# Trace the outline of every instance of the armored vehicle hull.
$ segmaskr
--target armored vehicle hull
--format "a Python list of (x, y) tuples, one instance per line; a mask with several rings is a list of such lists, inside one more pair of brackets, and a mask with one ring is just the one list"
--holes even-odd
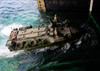
[(42, 26), (34, 28), (31, 26), (22, 27), (18, 29), (13, 29), (13, 30), (10, 34), (9, 39), (7, 41), (6, 46), (8, 46), (9, 50), (12, 51), (24, 49), (28, 49), (35, 48), (44, 47), (52, 45), (54, 43), (66, 40), (65, 38), (68, 37), (66, 38), (71, 38), (72, 34), (72, 33), (76, 33), (77, 31), (76, 29), (69, 27), (66, 26), (66, 24), (62, 25), (63, 24), (58, 24), (57, 26), (56, 24), (56, 28), (54, 25), (54, 27), (51, 25), (46, 26)]

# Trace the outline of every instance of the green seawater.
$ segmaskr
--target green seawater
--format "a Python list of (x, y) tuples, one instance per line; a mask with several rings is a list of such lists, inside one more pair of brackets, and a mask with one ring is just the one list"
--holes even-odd
[(40, 22), (43, 22), (44, 19), (41, 19), (41, 16), (39, 12), (37, 7), (37, 3), (36, 0), (0, 0), (0, 71), (16, 71), (19, 65), (21, 60), (17, 57), (16, 57), (20, 52), (24, 52), (22, 51), (14, 52), (10, 52), (6, 46), (5, 45), (10, 33), (13, 28), (18, 28), (22, 26), (33, 25), (33, 26), (36, 25), (34, 26), (41, 24)]
[(17, 66), (19, 65), (19, 61), (18, 58), (14, 58), (13, 56), (13, 58), (9, 58), (1, 57), (0, 60), (0, 71), (16, 71)]
[[(94, 29), (89, 24), (92, 24), (94, 22), (91, 22), (88, 24), (86, 24), (86, 22), (88, 18), (88, 17), (83, 14), (77, 13), (67, 13), (66, 15), (64, 14), (59, 13), (58, 16), (61, 16), (61, 18), (57, 18), (61, 21), (61, 19), (63, 20), (67, 18), (67, 20), (68, 18), (70, 23), (73, 22), (75, 22), (71, 24), (76, 27), (81, 27), (80, 29), (81, 31), (79, 35), (81, 36), (76, 36), (74, 40), (71, 42), (63, 42), (62, 45), (59, 46), (55, 45), (55, 46), (38, 49), (37, 50), (25, 51), (23, 50), (10, 52), (6, 46), (5, 45), (10, 33), (13, 28), (18, 28), (23, 26), (27, 26), (31, 25), (35, 27), (36, 26), (43, 24), (49, 24), (47, 17), (49, 17), (53, 18), (53, 17), (55, 13), (54, 12), (52, 16), (51, 17), (49, 13), (48, 16), (44, 16), (41, 14), (40, 13), (37, 7), (37, 1), (35, 0), (0, 0), (0, 71), (89, 71), (99, 69), (100, 64), (100, 60), (99, 56), (100, 52), (98, 46), (97, 46), (99, 42), (98, 41), (99, 39)], [(83, 17), (84, 15), (85, 17)], [(86, 16), (87, 18), (85, 18)]]

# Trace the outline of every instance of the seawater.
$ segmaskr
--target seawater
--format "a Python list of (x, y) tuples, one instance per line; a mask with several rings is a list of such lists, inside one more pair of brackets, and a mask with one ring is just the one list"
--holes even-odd
[[(79, 17), (82, 15), (73, 15), (74, 19), (78, 21), (80, 21), (81, 24), (77, 23), (72, 23), (72, 25), (80, 27), (81, 32), (79, 35), (81, 36), (77, 36), (72, 42), (63, 42), (62, 45), (58, 46), (56, 45), (51, 47), (47, 47), (40, 49), (29, 51), (25, 51), (23, 50), (10, 52), (6, 46), (5, 45), (10, 33), (11, 32), (13, 28), (17, 28), (28, 25), (37, 26), (41, 24), (48, 24), (48, 23), (47, 19), (43, 18), (39, 12), (38, 7), (37, 9), (37, 4), (36, 0), (0, 0), (0, 71), (38, 71), (83, 71), (99, 69), (100, 68), (96, 65), (99, 63), (100, 63), (100, 59), (98, 58), (100, 51), (99, 53), (99, 49), (95, 49), (97, 48), (98, 40), (97, 34), (95, 33), (94, 29), (89, 26), (90, 25), (82, 22), (84, 19), (83, 17)], [(67, 16), (63, 15), (63, 16), (71, 19), (72, 18), (72, 14), (68, 17), (66, 17), (70, 14), (67, 14)], [(93, 67), (96, 66), (98, 67)], [(76, 17), (78, 18), (75, 18)]]
[(38, 24), (35, 22), (39, 21), (40, 15), (39, 10), (38, 12), (37, 4), (36, 0), (0, 0), (0, 71), (16, 71), (17, 68), (20, 62), (20, 61), (17, 57), (16, 59), (16, 55), (19, 55), (17, 54), (24, 52), (22, 51), (14, 52), (10, 52), (6, 46), (5, 45), (10, 33), (11, 32), (13, 28), (18, 28), (24, 26), (30, 25), (34, 25)]

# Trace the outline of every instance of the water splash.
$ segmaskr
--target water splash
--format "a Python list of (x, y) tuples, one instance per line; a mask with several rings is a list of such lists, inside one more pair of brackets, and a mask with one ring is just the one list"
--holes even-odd
[[(19, 54), (20, 52), (24, 52), (22, 51), (14, 52), (10, 52), (6, 46), (5, 45), (9, 35), (10, 35), (10, 32), (15, 28), (19, 28), (23, 26), (20, 24), (12, 23), (14, 24), (11, 24), (7, 26), (3, 27), (3, 28), (0, 33), (0, 37), (2, 37), (0, 43), (0, 56), (8, 57), (12, 57)], [(2, 28), (2, 25), (1, 26)]]
[(7, 58), (17, 56), (19, 54), (23, 53), (25, 51), (23, 50), (18, 51), (14, 52), (11, 52), (7, 49), (0, 49), (0, 57), (4, 57)]
[(36, 0), (0, 0), (0, 71), (16, 71), (17, 68), (20, 63), (20, 58), (23, 57), (19, 55), (22, 53), (24, 53), (24, 51), (23, 50), (14, 52), (10, 52), (6, 46), (5, 45), (10, 33), (13, 30), (11, 29), (18, 28), (24, 26), (36, 24), (38, 18), (40, 14), (37, 7), (37, 3)]
[(4, 25), (0, 24), (0, 28), (4, 27), (2, 26)]
[(19, 28), (23, 26), (20, 24), (13, 23), (13, 24), (7, 26), (2, 29), (1, 32), (3, 35), (9, 36), (11, 31), (15, 28)]

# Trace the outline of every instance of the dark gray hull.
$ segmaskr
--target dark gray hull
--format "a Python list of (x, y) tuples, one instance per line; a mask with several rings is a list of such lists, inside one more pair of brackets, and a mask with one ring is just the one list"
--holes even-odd
[(56, 12), (59, 11), (63, 12), (61, 11), (65, 12), (69, 12), (73, 11), (76, 12), (74, 11), (79, 12), (88, 12), (89, 10), (89, 8), (90, 0), (43, 0), (45, 1), (46, 10), (47, 12), (54, 11)]

